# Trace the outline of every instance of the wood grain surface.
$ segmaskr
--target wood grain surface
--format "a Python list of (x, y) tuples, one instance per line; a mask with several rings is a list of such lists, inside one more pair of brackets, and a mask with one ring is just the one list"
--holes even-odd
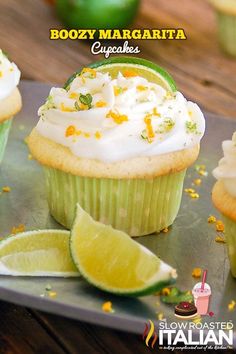
[[(236, 119), (236, 60), (225, 56), (218, 47), (216, 22), (213, 10), (206, 0), (143, 0), (140, 11), (133, 26), (135, 28), (184, 28), (188, 39), (184, 41), (133, 41), (140, 46), (141, 52), (140, 56), (151, 60), (166, 68), (174, 77), (180, 90), (189, 98), (199, 103), (202, 108), (216, 113)], [(85, 65), (94, 60), (90, 50), (90, 44), (83, 41), (49, 41), (49, 28), (58, 28), (62, 27), (52, 8), (40, 0), (0, 0), (0, 45), (18, 65), (22, 72), (22, 78), (27, 79), (63, 84), (72, 73), (81, 66)], [(96, 353), (120, 353), (124, 354), (137, 353), (150, 353), (140, 336), (132, 335), (82, 323), (0, 302), (0, 354), (7, 354), (15, 353), (19, 354), (38, 353), (52, 354), (57, 353), (79, 353), (83, 354)]]

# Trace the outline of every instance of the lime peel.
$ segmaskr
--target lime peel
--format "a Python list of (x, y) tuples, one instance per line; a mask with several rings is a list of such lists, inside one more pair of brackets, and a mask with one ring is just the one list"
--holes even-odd
[[(114, 57), (89, 64), (88, 67), (94, 69), (99, 72), (109, 72), (114, 79), (117, 76), (118, 72), (127, 69), (132, 69), (136, 70), (138, 75), (144, 77), (151, 82), (156, 83), (163, 87), (168, 91), (173, 93), (177, 91), (176, 83), (169, 73), (166, 70), (150, 61), (142, 58), (134, 57), (118, 56), (120, 57)], [(80, 69), (73, 74), (67, 81), (64, 86), (65, 89), (69, 89), (71, 83), (76, 77), (82, 73), (83, 69)]]
[(71, 259), (69, 249), (69, 231), (59, 230), (38, 230), (36, 231), (29, 231), (12, 235), (1, 240), (0, 245), (0, 275), (25, 276), (42, 276), (65, 277), (78, 276), (79, 274)]
[(102, 290), (119, 295), (141, 296), (150, 294), (160, 290), (164, 287), (174, 283), (177, 276), (175, 269), (165, 263), (149, 250), (132, 239), (124, 232), (116, 230), (111, 227), (95, 221), (77, 204), (76, 214), (73, 226), (71, 231), (70, 244), (71, 254), (75, 264), (83, 277), (91, 284)]

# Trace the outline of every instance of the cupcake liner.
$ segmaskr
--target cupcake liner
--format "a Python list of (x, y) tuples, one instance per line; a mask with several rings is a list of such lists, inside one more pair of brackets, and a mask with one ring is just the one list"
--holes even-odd
[(227, 217), (223, 216), (223, 219), (225, 227), (225, 233), (228, 251), (229, 258), (231, 270), (233, 276), (236, 277), (236, 222)]
[(86, 211), (96, 220), (111, 225), (115, 228), (126, 232), (131, 236), (139, 236), (161, 231), (172, 224), (177, 215), (180, 205), (185, 174), (186, 170), (176, 173), (158, 177), (153, 179), (124, 179), (94, 178), (76, 176), (52, 168), (44, 167), (46, 179), (49, 208), (52, 215), (59, 223), (70, 229), (72, 225), (74, 217), (76, 203), (79, 202), (82, 208)]
[(0, 123), (0, 163), (2, 162), (5, 150), (7, 143), (9, 133), (12, 123), (12, 119), (8, 119), (10, 120), (7, 120), (2, 123)]
[(222, 48), (226, 53), (232, 55), (232, 56), (236, 56), (236, 17), (235, 15), (231, 15), (221, 12), (218, 11), (218, 23), (219, 41)]

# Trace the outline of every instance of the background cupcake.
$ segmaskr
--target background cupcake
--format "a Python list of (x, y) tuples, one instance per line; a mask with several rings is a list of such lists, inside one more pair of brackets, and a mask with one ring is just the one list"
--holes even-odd
[(5, 55), (0, 48), (0, 162), (2, 161), (12, 121), (13, 116), (20, 111), (22, 105), (21, 96), (17, 86), (19, 84), (20, 76), (20, 71), (14, 63), (10, 62), (6, 55)]
[[(102, 64), (95, 64), (96, 69), (85, 68), (79, 74), (72, 77), (66, 89), (53, 87), (46, 102), (39, 110), (40, 120), (30, 136), (28, 142), (31, 153), (45, 168), (50, 211), (57, 221), (70, 229), (73, 220), (76, 201), (96, 219), (135, 236), (158, 232), (172, 224), (178, 212), (182, 194), (182, 189), (186, 168), (196, 160), (199, 152), (199, 143), (205, 128), (205, 121), (202, 113), (197, 105), (186, 100), (180, 92), (176, 92), (172, 79), (164, 71), (153, 64), (142, 59), (133, 59), (129, 66), (127, 57), (122, 64), (122, 59), (113, 58)], [(138, 61), (135, 66), (134, 60)]]
[(231, 268), (231, 271), (234, 277), (236, 277), (236, 131), (231, 140), (224, 141), (222, 145), (223, 149), (224, 156), (219, 162), (218, 166), (213, 172), (214, 177), (218, 180), (215, 185), (213, 189), (212, 196), (213, 202), (216, 208), (222, 213), (225, 226), (225, 232), (227, 245)]
[(210, 0), (211, 5), (212, 4), (216, 11), (218, 26), (219, 41), (222, 48), (225, 52), (231, 55), (236, 56), (236, 0)]

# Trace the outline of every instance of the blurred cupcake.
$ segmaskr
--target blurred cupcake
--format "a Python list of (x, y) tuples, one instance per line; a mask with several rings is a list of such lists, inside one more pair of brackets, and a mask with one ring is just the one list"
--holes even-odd
[(21, 96), (17, 86), (19, 84), (20, 76), (20, 71), (14, 63), (10, 62), (6, 55), (5, 55), (0, 48), (0, 164), (2, 160), (4, 153), (8, 138), (9, 133), (14, 115), (20, 111), (22, 105)]
[(112, 75), (89, 68), (85, 68), (80, 75), (75, 77), (67, 88), (52, 88), (46, 103), (39, 109), (40, 120), (28, 139), (29, 147), (32, 154), (45, 168), (50, 212), (58, 222), (70, 229), (74, 216), (74, 209), (77, 201), (94, 218), (106, 224), (110, 224), (117, 229), (123, 230), (132, 236), (138, 236), (158, 232), (172, 224), (178, 212), (181, 200), (183, 183), (186, 170), (198, 157), (200, 140), (204, 132), (205, 126), (204, 117), (198, 106), (186, 100), (180, 92), (169, 92), (159, 85), (141, 76), (122, 70)]
[(236, 131), (231, 140), (224, 141), (222, 145), (223, 149), (224, 157), (219, 161), (219, 165), (213, 172), (214, 177), (218, 180), (214, 186), (213, 190), (212, 195), (213, 202), (216, 208), (222, 213), (223, 219), (225, 226), (225, 232), (232, 275), (236, 278)]
[(236, 0), (209, 0), (215, 9), (216, 10), (218, 25), (219, 41), (222, 48), (226, 53), (236, 57)]

